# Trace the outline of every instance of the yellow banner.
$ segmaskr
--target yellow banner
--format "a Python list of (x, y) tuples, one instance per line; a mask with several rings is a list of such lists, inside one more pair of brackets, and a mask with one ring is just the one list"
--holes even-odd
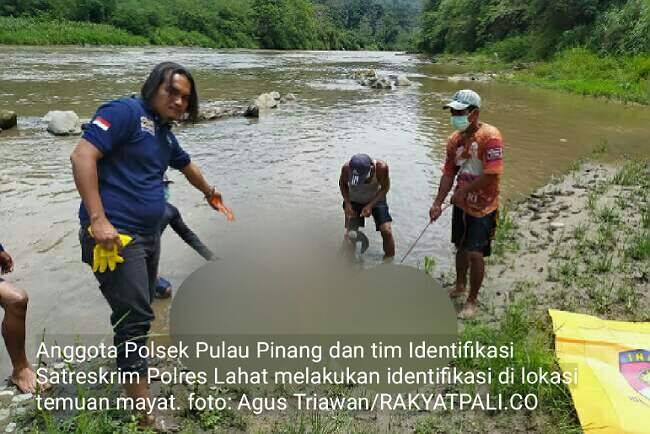
[(554, 310), (549, 310), (553, 323), (555, 335), (556, 354), (563, 372), (570, 372), (578, 368), (578, 383), (569, 386), (581, 424), (585, 432), (608, 434), (631, 433), (646, 434), (650, 433), (650, 323), (637, 323), (602, 320), (592, 316)]

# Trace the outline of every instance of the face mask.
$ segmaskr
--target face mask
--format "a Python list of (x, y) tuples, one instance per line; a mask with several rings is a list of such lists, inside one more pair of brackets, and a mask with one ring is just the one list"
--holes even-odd
[(170, 193), (169, 188), (165, 187), (164, 190), (164, 195), (165, 201), (169, 201), (170, 195)]
[(451, 124), (453, 128), (461, 132), (465, 131), (468, 127), (469, 127), (470, 123), (468, 119), (468, 115), (461, 115), (459, 116), (451, 116)]

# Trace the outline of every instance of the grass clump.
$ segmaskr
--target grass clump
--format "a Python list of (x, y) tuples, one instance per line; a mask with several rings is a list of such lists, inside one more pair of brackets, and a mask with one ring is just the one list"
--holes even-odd
[(113, 410), (95, 411), (81, 410), (76, 412), (72, 415), (61, 419), (56, 419), (49, 411), (37, 411), (33, 419), (28, 431), (37, 434), (57, 434), (68, 433), (72, 434), (103, 433), (120, 433), (124, 434), (137, 433), (154, 433), (154, 430), (144, 430), (139, 427), (137, 419), (135, 415), (127, 415), (124, 411)]
[(639, 261), (650, 260), (650, 231), (646, 230), (641, 233), (633, 237), (627, 249), (626, 254), (629, 258)]
[(499, 256), (509, 251), (516, 251), (520, 248), (519, 244), (517, 230), (517, 226), (507, 206), (503, 206), (498, 212), (497, 227), (495, 237), (493, 241), (493, 252), (495, 256)]
[(608, 312), (610, 307), (614, 300), (614, 292), (613, 284), (608, 285), (606, 284), (598, 284), (591, 287), (587, 288), (587, 294), (591, 301), (591, 307), (596, 313), (603, 314)]
[(604, 224), (615, 225), (620, 222), (620, 218), (618, 214), (613, 207), (602, 207), (597, 213), (597, 217), (600, 222)]
[[(344, 423), (333, 415), (322, 413), (315, 411), (306, 412), (302, 412), (292, 421), (288, 421), (273, 430), (273, 432), (285, 434), (332, 434), (340, 432), (343, 427)], [(344, 430), (344, 432), (356, 432), (353, 430)]]
[(642, 185), (648, 186), (649, 174), (647, 163), (643, 161), (629, 160), (617, 171), (612, 180), (613, 183), (619, 185), (626, 186)]
[(199, 415), (199, 421), (200, 425), (203, 429), (210, 430), (225, 427), (236, 428), (242, 430), (246, 430), (246, 421), (232, 410), (227, 408), (223, 410), (212, 410), (201, 412)]

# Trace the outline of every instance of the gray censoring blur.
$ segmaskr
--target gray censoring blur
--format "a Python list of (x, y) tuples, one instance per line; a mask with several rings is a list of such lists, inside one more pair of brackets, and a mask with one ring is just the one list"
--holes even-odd
[[(191, 275), (180, 287), (174, 299), (170, 315), (170, 330), (173, 340), (195, 348), (198, 341), (215, 350), (200, 357), (184, 361), (191, 370), (211, 372), (216, 368), (222, 371), (230, 369), (255, 370), (298, 370), (328, 367), (384, 371), (389, 368), (419, 370), (445, 366), (450, 361), (445, 357), (410, 359), (408, 348), (419, 344), (448, 345), (458, 342), (457, 321), (454, 307), (441, 286), (422, 271), (406, 266), (387, 264), (365, 269), (340, 259), (331, 249), (328, 254), (315, 242), (302, 242), (303, 237), (283, 237), (276, 233), (275, 239), (260, 240), (224, 259), (209, 263)], [(363, 347), (366, 351), (347, 357), (340, 351), (332, 358), (328, 348)], [(402, 353), (381, 353), (381, 349), (392, 345), (402, 347)], [(367, 386), (375, 390), (396, 390), (384, 384)], [(246, 355), (235, 356), (234, 348), (249, 349)], [(286, 348), (302, 349), (295, 358)], [(228, 357), (227, 348), (233, 349)]]

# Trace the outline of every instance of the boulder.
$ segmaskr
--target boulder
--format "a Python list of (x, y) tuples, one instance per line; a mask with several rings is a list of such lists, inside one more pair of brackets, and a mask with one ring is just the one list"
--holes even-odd
[(15, 112), (7, 110), (0, 110), (0, 131), (9, 129), (17, 125), (17, 115)]
[(373, 69), (369, 69), (365, 70), (355, 71), (353, 75), (353, 78), (359, 80), (374, 78), (377, 76), (376, 71)]
[(30, 393), (26, 393), (24, 394), (17, 395), (12, 398), (12, 403), (14, 403), (19, 404), (32, 399), (34, 394)]
[[(278, 104), (274, 94), (278, 92), (272, 93), (265, 93), (260, 95), (254, 100), (254, 104), (255, 104), (261, 109), (267, 109), (276, 108)], [(279, 99), (279, 95), (278, 97), (277, 99)]]
[(64, 136), (67, 135), (76, 135), (81, 133), (81, 123), (79, 118), (75, 112), (71, 111), (49, 111), (44, 118), (44, 121), (48, 123), (47, 129), (51, 134)]
[(244, 113), (245, 118), (246, 117), (259, 117), (259, 107), (253, 103), (248, 106)]
[(217, 107), (215, 108), (211, 108), (201, 109), (199, 113), (198, 120), (203, 121), (219, 119), (227, 117), (241, 116), (243, 114), (243, 110), (241, 108), (235, 107), (228, 108), (224, 107)]
[(261, 111), (269, 109), (276, 108), (279, 102), (273, 97), (276, 96), (272, 93), (265, 93), (258, 96), (247, 108), (243, 116), (250, 117), (259, 117)]
[(398, 75), (395, 83), (397, 87), (398, 86), (410, 86), (412, 83), (407, 77), (406, 75)]
[(392, 82), (388, 79), (384, 77), (380, 77), (375, 81), (370, 84), (371, 87), (377, 89), (392, 89)]

